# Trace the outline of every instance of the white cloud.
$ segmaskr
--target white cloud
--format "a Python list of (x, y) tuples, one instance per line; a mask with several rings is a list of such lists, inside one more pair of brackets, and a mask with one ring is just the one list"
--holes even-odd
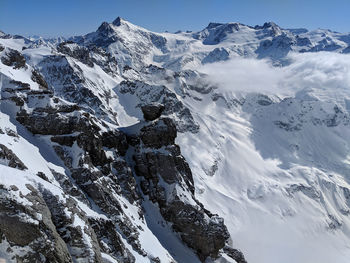
[(228, 61), (209, 64), (203, 66), (198, 70), (208, 75), (208, 80), (214, 84), (227, 91), (257, 92), (268, 92), (270, 91), (275, 92), (279, 89), (279, 84), (283, 79), (285, 72), (280, 68), (273, 67), (269, 61), (250, 58), (245, 58), (237, 57)]
[(304, 98), (315, 97), (319, 99), (326, 100), (330, 99), (344, 101), (344, 97), (350, 98), (350, 55), (340, 54), (328, 52), (319, 52), (317, 53), (290, 54), (287, 58), (291, 61), (290, 65), (283, 67), (274, 67), (270, 61), (266, 60), (260, 60), (249, 58), (234, 58), (228, 61), (209, 64), (202, 66), (199, 70), (204, 73), (208, 74), (208, 80), (222, 89), (226, 91), (253, 92), (291, 96), (303, 96)]

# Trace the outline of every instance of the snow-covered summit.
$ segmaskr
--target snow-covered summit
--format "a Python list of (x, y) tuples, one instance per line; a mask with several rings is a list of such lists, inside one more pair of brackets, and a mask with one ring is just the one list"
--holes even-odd
[[(239, 262), (268, 263), (293, 262), (347, 263), (349, 258), (350, 200), (349, 159), (350, 123), (349, 58), (350, 35), (326, 30), (284, 29), (272, 22), (253, 27), (239, 23), (212, 23), (198, 32), (157, 33), (135, 25), (119, 17), (111, 23), (104, 22), (92, 33), (67, 39), (48, 40), (7, 35), (0, 38), (0, 199), (6, 213), (0, 212), (0, 255), (10, 262), (18, 257), (30, 260), (73, 262)], [(18, 232), (31, 233), (21, 238)], [(9, 232), (11, 224), (18, 227)]]

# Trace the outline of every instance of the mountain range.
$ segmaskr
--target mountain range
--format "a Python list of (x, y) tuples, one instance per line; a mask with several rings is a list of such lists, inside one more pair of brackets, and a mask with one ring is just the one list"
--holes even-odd
[(350, 35), (327, 30), (283, 29), (271, 21), (258, 27), (236, 23), (211, 23), (199, 32), (156, 33), (135, 25), (119, 17), (111, 23), (103, 22), (93, 33), (67, 38), (24, 37), (0, 32), (0, 258), (10, 262), (213, 262), (306, 263), (347, 262), (350, 255), (350, 158), (350, 84), (349, 71)]

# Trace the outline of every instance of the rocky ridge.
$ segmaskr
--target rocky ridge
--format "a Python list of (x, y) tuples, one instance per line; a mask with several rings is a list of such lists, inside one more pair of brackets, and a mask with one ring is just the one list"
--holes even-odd
[[(308, 31), (283, 29), (273, 23), (253, 27), (237, 23), (211, 23), (201, 32), (154, 33), (119, 18), (111, 23), (103, 23), (94, 33), (57, 41), (27, 39), (9, 35), (0, 35), (1, 112), (0, 131), (1, 198), (0, 255), (9, 261), (38, 262), (192, 262), (247, 262), (239, 249), (241, 240), (234, 234), (244, 223), (236, 219), (248, 209), (242, 209), (282, 195), (281, 206), (270, 209), (287, 221), (298, 213), (288, 206), (293, 202), (312, 203), (308, 208), (321, 211), (323, 223), (318, 227), (339, 231), (346, 226), (349, 212), (349, 188), (346, 179), (334, 180), (349, 171), (341, 165), (347, 160), (334, 158), (333, 163), (322, 157), (319, 162), (310, 158), (322, 150), (312, 148), (300, 138), (313, 138), (314, 129), (333, 136), (348, 128), (349, 118), (346, 108), (336, 103), (325, 103), (314, 98), (282, 98), (258, 94), (239, 96), (225, 93), (206, 81), (204, 75), (195, 70), (201, 65), (230, 59), (236, 56), (271, 59), (274, 65), (287, 65), (289, 53), (328, 51), (346, 53), (349, 48), (348, 35), (325, 30)], [(245, 159), (238, 165), (226, 156), (240, 160), (240, 151), (233, 152), (244, 138), (246, 130), (266, 162), (277, 159), (282, 162), (277, 169), (270, 162), (268, 168), (254, 171), (261, 177), (251, 179), (251, 173), (241, 175), (240, 166), (245, 167)], [(261, 140), (262, 134), (267, 138), (273, 133), (273, 140)], [(18, 225), (17, 231), (10, 231), (12, 223)], [(270, 213), (267, 201), (266, 210), (261, 217)], [(233, 172), (227, 177), (221, 176), (227, 171)], [(293, 164), (300, 164), (303, 168), (294, 168)], [(341, 138), (336, 143), (341, 150)], [(245, 132), (237, 129), (240, 124)], [(244, 151), (250, 144), (240, 148)]]
[[(145, 251), (140, 240), (140, 232), (145, 221), (143, 206), (145, 199), (159, 207), (160, 214), (184, 243), (196, 253), (201, 261), (219, 258), (228, 244), (229, 234), (222, 218), (209, 212), (195, 197), (192, 173), (175, 140), (177, 133), (175, 122), (170, 118), (160, 116), (170, 110), (162, 104), (145, 104), (141, 107), (145, 120), (137, 124), (119, 129), (111, 121), (97, 118), (99, 112), (91, 112), (92, 103), (87, 106), (74, 98), (69, 102), (55, 95), (56, 91), (51, 89), (53, 82), (46, 82), (41, 74), (24, 64), (23, 69), (32, 73), (31, 80), (37, 84), (37, 88), (33, 90), (30, 84), (7, 79), (6, 89), (2, 89), (2, 109), (6, 112), (11, 109), (16, 122), (24, 127), (31, 134), (45, 137), (49, 146), (61, 161), (64, 172), (50, 168), (49, 174), (38, 172), (36, 182), (25, 184), (25, 190), (19, 189), (14, 185), (2, 185), (2, 198), (10, 200), (2, 210), (4, 217), (0, 226), (2, 242), (7, 245), (8, 260), (21, 260), (25, 262), (72, 262), (76, 261), (93, 262), (105, 262), (107, 256), (118, 262), (135, 262), (134, 252), (154, 262), (159, 262), (158, 258)], [(21, 170), (29, 169), (6, 145), (1, 145), (2, 164)], [(22, 201), (10, 197), (14, 191), (32, 205), (25, 207), (21, 205)], [(59, 186), (59, 195), (55, 194), (48, 186), (52, 184)], [(124, 211), (130, 205), (138, 213), (131, 215)], [(90, 216), (84, 209), (92, 210), (99, 216)], [(39, 245), (41, 241), (48, 242), (52, 248)], [(20, 214), (25, 214), (26, 219), (15, 219)], [(241, 253), (237, 250), (238, 255), (243, 259), (239, 262), (245, 262)], [(19, 52), (12, 52), (15, 56), (20, 57)], [(135, 215), (141, 223), (135, 223)], [(7, 63), (6, 66), (13, 67), (12, 63)], [(26, 195), (21, 191), (30, 191)], [(18, 228), (12, 229), (14, 223)], [(22, 253), (17, 252), (20, 246)]]

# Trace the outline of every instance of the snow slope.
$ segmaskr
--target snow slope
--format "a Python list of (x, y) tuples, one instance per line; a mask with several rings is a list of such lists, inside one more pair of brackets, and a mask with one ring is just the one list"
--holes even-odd
[[(32, 70), (39, 70), (55, 95), (68, 104), (76, 103), (85, 111), (108, 123), (109, 127), (123, 128), (143, 121), (140, 105), (157, 102), (165, 105), (165, 115), (175, 119), (179, 132), (176, 141), (190, 166), (194, 180), (196, 197), (207, 209), (223, 218), (230, 233), (232, 246), (241, 249), (249, 263), (330, 262), (347, 263), (350, 256), (350, 202), (349, 153), (350, 145), (349, 112), (350, 92), (349, 35), (325, 30), (282, 29), (272, 22), (253, 27), (237, 23), (210, 23), (203, 31), (186, 33), (154, 33), (118, 18), (111, 23), (103, 23), (95, 33), (70, 38), (68, 42), (0, 37), (0, 45), (4, 47), (0, 57), (10, 48), (18, 51), (26, 58), (27, 68), (16, 69), (1, 62), (0, 69), (3, 97), (12, 80), (28, 83), (34, 91), (40, 87), (31, 77)], [(29, 170), (18, 172), (1, 164), (0, 171), (1, 183), (5, 182), (8, 187), (14, 183), (25, 193), (25, 183), (42, 184), (51, 191), (59, 191), (59, 185), (52, 173), (52, 169), (69, 176), (62, 162), (51, 149), (51, 144), (44, 136), (32, 135), (15, 120), (15, 109), (2, 100), (0, 120), (2, 130), (12, 129), (19, 134), (15, 138), (6, 133), (0, 134), (1, 142), (14, 152)], [(145, 221), (136, 220), (135, 225), (141, 226), (139, 240), (143, 249), (148, 253), (147, 259), (134, 250), (124, 236), (123, 243), (132, 253), (137, 262), (151, 261), (153, 256), (164, 262), (195, 262), (199, 260), (192, 251), (184, 245), (163, 219), (154, 205), (149, 201), (144, 203)], [(126, 206), (125, 213), (129, 218), (138, 218), (138, 207), (119, 195), (118, 200)], [(99, 217), (104, 215), (79, 202), (80, 209)], [(35, 175), (42, 171), (49, 177), (50, 185)], [(102, 257), (109, 263), (110, 255), (102, 252)], [(226, 262), (223, 256), (218, 262)], [(18, 178), (26, 178), (21, 183)]]

